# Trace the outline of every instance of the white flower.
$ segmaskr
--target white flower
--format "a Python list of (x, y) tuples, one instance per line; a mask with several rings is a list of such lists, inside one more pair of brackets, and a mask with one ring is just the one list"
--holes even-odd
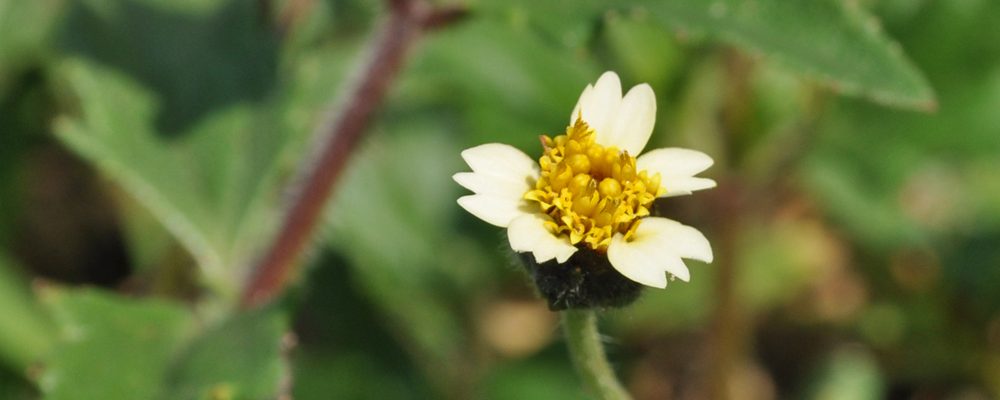
[(634, 86), (623, 98), (619, 76), (611, 71), (604, 73), (595, 84), (586, 87), (572, 113), (566, 133), (554, 138), (542, 136), (544, 154), (537, 162), (512, 146), (495, 143), (481, 145), (463, 151), (462, 156), (473, 171), (454, 174), (454, 181), (475, 193), (458, 198), (458, 204), (477, 217), (496, 226), (507, 228), (510, 245), (516, 252), (531, 252), (538, 264), (555, 259), (560, 265), (581, 249), (605, 253), (611, 265), (624, 276), (641, 284), (662, 288), (669, 282), (666, 273), (688, 282), (690, 274), (682, 258), (712, 262), (713, 256), (709, 241), (697, 230), (669, 219), (649, 216), (649, 208), (655, 198), (690, 194), (716, 185), (713, 180), (693, 176), (714, 164), (705, 153), (681, 148), (663, 148), (650, 151), (636, 158), (646, 145), (654, 127), (656, 103), (652, 88), (646, 84)]

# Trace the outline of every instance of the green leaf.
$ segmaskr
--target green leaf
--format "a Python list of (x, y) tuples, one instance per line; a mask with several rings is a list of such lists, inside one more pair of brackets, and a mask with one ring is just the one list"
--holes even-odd
[(0, 94), (4, 93), (9, 83), (9, 75), (16, 71), (42, 59), (47, 51), (48, 43), (53, 30), (64, 8), (64, 2), (60, 0), (25, 1), (17, 0), (0, 0), (0, 58)]
[[(53, 72), (76, 104), (79, 113), (56, 119), (55, 134), (69, 148), (101, 170), (151, 214), (196, 259), (205, 282), (225, 301), (234, 299), (248, 266), (272, 231), (277, 218), (282, 180), (301, 156), (290, 148), (301, 148), (316, 122), (318, 112), (335, 92), (348, 59), (325, 49), (291, 52), (281, 62), (277, 39), (248, 0), (188, 0), (181, 2), (119, 0), (73, 3), (60, 41), (69, 56)], [(143, 233), (157, 232), (143, 212), (122, 212), (132, 252), (143, 265), (156, 265), (169, 242), (145, 243)]]
[[(277, 207), (279, 178), (291, 161), (285, 152), (291, 143), (300, 143), (307, 129), (294, 129), (307, 125), (297, 121), (312, 119), (317, 107), (284, 100), (257, 106), (243, 104), (217, 111), (203, 119), (182, 136), (167, 140), (159, 136), (153, 122), (159, 98), (137, 82), (118, 72), (81, 60), (66, 60), (60, 74), (78, 98), (83, 114), (78, 118), (61, 118), (56, 125), (57, 136), (71, 149), (93, 163), (148, 209), (196, 259), (209, 283), (224, 296), (232, 294), (242, 275), (240, 270), (255, 253), (261, 240), (272, 227)], [(295, 118), (283, 118), (293, 112)]]
[(29, 365), (50, 351), (54, 338), (51, 322), (45, 318), (43, 311), (35, 302), (26, 287), (28, 282), (15, 271), (15, 265), (0, 254), (0, 322), (0, 361), (10, 367), (23, 372)]
[(94, 289), (72, 290), (45, 287), (40, 295), (58, 325), (59, 341), (50, 358), (46, 359), (39, 385), (46, 399), (102, 399), (106, 400), (157, 399), (208, 399), (251, 400), (277, 398), (288, 370), (282, 358), (282, 340), (287, 328), (284, 316), (276, 309), (266, 309), (247, 314), (238, 314), (218, 324), (208, 324), (207, 328), (188, 310), (179, 304), (162, 300), (126, 298)]
[(122, 72), (156, 93), (160, 105), (155, 114), (157, 133), (168, 138), (181, 135), (211, 113), (240, 103), (261, 101), (270, 94), (278, 79), (278, 37), (264, 22), (260, 8), (253, 5), (251, 0), (192, 0), (174, 1), (152, 0), (73, 1), (58, 41), (65, 53), (99, 62)]
[(72, 399), (103, 399), (107, 400), (150, 399), (156, 398), (174, 352), (182, 345), (185, 334), (190, 333), (194, 327), (191, 315), (178, 305), (164, 301), (124, 299), (95, 290), (65, 291), (52, 288), (43, 291), (41, 298), (52, 314), (58, 326), (59, 342), (40, 379), (40, 386), (47, 400)]
[[(212, 205), (221, 205), (209, 190), (221, 190), (207, 175), (211, 172), (199, 170), (199, 161), (189, 148), (204, 144), (189, 145), (164, 142), (157, 137), (150, 123), (156, 108), (155, 97), (135, 82), (117, 73), (86, 62), (70, 60), (65, 63), (62, 75), (79, 99), (83, 114), (81, 119), (60, 119), (54, 127), (58, 136), (68, 147), (95, 164), (150, 210), (179, 240), (194, 256), (210, 280), (222, 281), (227, 277), (223, 270), (226, 263), (226, 237), (220, 237), (220, 214), (213, 212)], [(230, 113), (229, 121), (221, 120), (219, 125), (239, 123), (241, 116)], [(216, 140), (223, 143), (226, 132), (216, 132)], [(222, 160), (233, 160), (222, 152), (218, 158)]]
[(777, 62), (793, 71), (809, 76), (844, 94), (862, 96), (886, 105), (919, 110), (932, 110), (936, 108), (935, 96), (925, 77), (904, 55), (899, 45), (882, 32), (876, 19), (853, 2), (830, 0), (802, 1), (768, 0), (717, 0), (711, 1), (695, 0), (645, 1), (637, 2), (655, 18), (684, 34), (708, 35)]
[(282, 339), (287, 329), (287, 322), (283, 315), (271, 309), (236, 316), (222, 325), (210, 330), (194, 340), (182, 353), (168, 378), (164, 399), (270, 399), (278, 397), (281, 386), (287, 380), (288, 368), (282, 354)]

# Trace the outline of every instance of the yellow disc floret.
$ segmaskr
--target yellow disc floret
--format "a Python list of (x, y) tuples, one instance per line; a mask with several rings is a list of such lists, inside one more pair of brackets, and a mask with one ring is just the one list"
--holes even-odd
[(653, 201), (664, 189), (660, 187), (660, 177), (658, 173), (651, 176), (645, 171), (636, 171), (636, 158), (614, 147), (604, 147), (594, 141), (595, 131), (578, 117), (577, 122), (567, 128), (565, 134), (551, 138), (547, 136), (541, 136), (545, 154), (539, 159), (541, 174), (534, 188), (526, 193), (524, 198), (538, 203), (544, 212), (553, 220), (546, 223), (546, 228), (555, 235), (567, 237), (573, 245), (584, 244), (594, 250), (605, 251), (616, 233), (622, 233), (627, 240), (631, 237), (643, 217), (647, 216)]

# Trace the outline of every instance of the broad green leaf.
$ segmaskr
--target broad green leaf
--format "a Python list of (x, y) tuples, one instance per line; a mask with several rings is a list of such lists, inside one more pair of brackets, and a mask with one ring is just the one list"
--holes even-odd
[[(54, 72), (80, 107), (79, 113), (57, 119), (56, 135), (74, 152), (93, 163), (160, 222), (197, 261), (207, 284), (225, 299), (234, 298), (247, 266), (269, 236), (279, 209), (281, 180), (301, 156), (288, 150), (301, 145), (315, 123), (318, 112), (334, 93), (344, 59), (326, 57), (318, 67), (312, 60), (331, 53), (327, 49), (289, 56), (279, 79), (277, 37), (263, 25), (251, 3), (245, 0), (195, 0), (176, 2), (119, 0), (110, 2), (74, 3), (61, 42), (69, 55)], [(129, 232), (152, 232), (142, 212), (123, 212)], [(148, 265), (159, 251), (145, 243), (133, 243), (133, 252)]]
[(121, 298), (95, 290), (67, 291), (51, 288), (43, 291), (41, 296), (58, 326), (59, 341), (51, 358), (47, 360), (39, 384), (47, 400), (74, 399), (101, 399), (110, 400), (153, 399), (157, 396), (174, 353), (183, 343), (184, 337), (194, 329), (194, 321), (188, 312), (176, 304), (158, 300), (138, 300)]
[(46, 318), (41, 308), (36, 304), (28, 290), (26, 280), (16, 272), (15, 265), (0, 254), (0, 317), (0, 362), (22, 373), (32, 363), (50, 351), (54, 337), (54, 331), (50, 321)]
[(936, 108), (935, 96), (925, 77), (906, 57), (898, 44), (882, 32), (876, 19), (853, 2), (833, 0), (799, 1), (769, 0), (684, 0), (654, 1), (644, 0), (636, 2), (654, 17), (683, 34), (707, 35), (759, 54), (792, 70), (809, 76), (844, 94), (864, 96), (883, 104), (919, 110), (932, 110)]
[[(62, 75), (79, 99), (83, 113), (81, 119), (62, 119), (55, 124), (58, 137), (73, 150), (95, 164), (144, 205), (185, 245), (202, 267), (209, 280), (221, 281), (226, 278), (223, 268), (226, 263), (227, 239), (219, 234), (222, 223), (212, 206), (220, 206), (218, 198), (212, 198), (210, 190), (220, 190), (208, 175), (219, 171), (199, 171), (198, 157), (182, 144), (166, 142), (157, 137), (151, 123), (156, 106), (155, 97), (137, 83), (115, 72), (79, 60), (66, 62)], [(230, 113), (228, 120), (219, 121), (223, 130), (226, 122), (237, 124), (250, 112), (237, 110)], [(226, 131), (208, 133), (216, 133), (216, 140), (224, 143)], [(235, 156), (227, 157), (226, 152), (218, 155), (218, 159), (234, 161)]]
[(287, 323), (283, 315), (271, 308), (233, 317), (220, 326), (209, 330), (197, 338), (182, 351), (172, 367), (165, 386), (164, 394), (161, 398), (165, 400), (204, 399), (231, 399), (260, 400), (277, 398), (283, 385), (287, 384), (289, 371), (282, 353), (282, 339), (287, 329)]
[(258, 252), (260, 242), (268, 233), (276, 213), (279, 192), (278, 179), (296, 159), (286, 150), (299, 146), (315, 119), (319, 104), (331, 93), (331, 75), (308, 74), (315, 66), (294, 72), (305, 81), (294, 80), (286, 95), (272, 102), (256, 106), (244, 104), (216, 111), (179, 137), (167, 139), (160, 136), (153, 120), (160, 104), (157, 95), (121, 73), (81, 60), (66, 60), (60, 75), (78, 98), (83, 114), (78, 118), (61, 118), (56, 125), (57, 136), (75, 152), (91, 161), (152, 213), (197, 260), (210, 284), (225, 295), (232, 292), (242, 273), (239, 268)]
[(237, 314), (219, 323), (206, 324), (180, 304), (156, 299), (131, 299), (93, 289), (76, 289), (44, 288), (40, 295), (58, 325), (58, 341), (50, 357), (43, 359), (43, 372), (38, 382), (45, 399), (94, 399), (117, 400), (148, 399), (209, 399), (252, 400), (277, 398), (288, 372), (282, 356), (282, 339), (286, 331), (286, 322), (278, 309), (266, 309), (247, 314)]

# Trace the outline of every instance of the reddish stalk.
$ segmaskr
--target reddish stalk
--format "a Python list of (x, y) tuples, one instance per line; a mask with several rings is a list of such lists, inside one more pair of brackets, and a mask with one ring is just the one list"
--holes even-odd
[(346, 103), (330, 112), (315, 134), (318, 140), (318, 153), (301, 164), (298, 177), (294, 182), (303, 182), (296, 189), (278, 232), (254, 267), (252, 275), (242, 294), (240, 307), (251, 308), (267, 303), (281, 293), (293, 274), (298, 263), (321, 219), (325, 206), (333, 191), (353, 150), (367, 131), (366, 127), (404, 63), (408, 53), (424, 31), (452, 22), (464, 14), (460, 9), (432, 9), (423, 0), (387, 0), (389, 15), (371, 45), (371, 54), (362, 69), (362, 75), (347, 92)]

